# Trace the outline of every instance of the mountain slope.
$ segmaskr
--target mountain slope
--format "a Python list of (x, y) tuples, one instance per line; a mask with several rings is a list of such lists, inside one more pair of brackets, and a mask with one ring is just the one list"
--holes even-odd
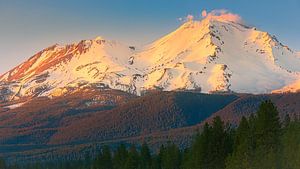
[(284, 93), (295, 92), (299, 92), (300, 90), (300, 80), (297, 81), (292, 83), (293, 84), (288, 84), (288, 85), (283, 87), (283, 88), (277, 90), (271, 91), (274, 93)]
[(282, 44), (273, 36), (267, 33), (231, 20), (227, 20), (220, 16), (206, 18), (200, 21), (189, 21), (185, 23), (176, 30), (151, 44), (139, 50), (114, 41), (109, 41), (99, 37), (92, 40), (84, 40), (78, 43), (64, 46), (55, 45), (44, 50), (35, 55), (27, 61), (1, 76), (0, 77), (0, 100), (15, 100), (25, 96), (33, 97), (38, 96), (58, 96), (67, 94), (81, 87), (91, 86), (95, 87), (116, 89), (139, 95), (143, 94), (144, 91), (156, 89), (167, 91), (180, 90), (197, 90), (205, 93), (216, 92), (261, 93), (269, 93), (273, 91), (290, 85), (300, 79), (300, 59), (297, 53)]
[[(94, 141), (102, 141), (110, 139), (118, 139), (126, 137), (132, 137), (155, 132), (197, 124), (236, 99), (236, 95), (213, 95), (194, 93), (157, 92), (140, 97), (135, 97), (124, 92), (113, 90), (95, 90), (89, 88), (76, 92), (67, 96), (61, 96), (50, 99), (46, 97), (41, 97), (26, 101), (21, 105), (12, 109), (8, 108), (19, 103), (9, 104), (3, 104), (0, 106), (5, 108), (0, 111), (0, 143), (9, 144), (65, 144)], [(48, 109), (44, 109), (47, 105)]]
[[(248, 116), (256, 111), (261, 101), (268, 99), (272, 100), (278, 108), (281, 118), (284, 118), (286, 114), (290, 114), (291, 118), (295, 118), (299, 117), (300, 103), (300, 93), (288, 94), (275, 94), (261, 95), (241, 94), (237, 95), (221, 94), (205, 94), (190, 92), (156, 92), (143, 96), (139, 97), (115, 90), (102, 90), (84, 89), (86, 92), (80, 91), (76, 92), (67, 96), (59, 96), (52, 99), (45, 97), (39, 97), (31, 100), (17, 108), (0, 110), (0, 155), (5, 155), (10, 156), (15, 159), (18, 156), (50, 156), (57, 155), (68, 152), (68, 155), (80, 152), (84, 146), (88, 150), (103, 144), (107, 144), (112, 145), (122, 143), (142, 142), (146, 140), (151, 145), (158, 147), (163, 143), (170, 141), (183, 145), (187, 145), (192, 138), (205, 122), (210, 122), (214, 116), (221, 116), (224, 121), (231, 123), (236, 124), (242, 116)], [(6, 103), (0, 107), (11, 106)], [(50, 109), (45, 109), (46, 105)]]
[(78, 121), (81, 116), (83, 117), (87, 114), (91, 114), (94, 112), (100, 112), (112, 109), (126, 103), (136, 97), (127, 93), (115, 90), (96, 90), (92, 88), (84, 88), (66, 96), (62, 96), (51, 99), (47, 97), (39, 97), (31, 99), (25, 99), (21, 101), (13, 103), (13, 102), (4, 103), (0, 104), (0, 144), (42, 144), (46, 144), (54, 133), (56, 133), (58, 129), (67, 126), (74, 121)]
[(136, 89), (133, 82), (135, 75), (138, 71), (129, 67), (128, 66), (128, 59), (131, 55), (134, 49), (117, 42), (104, 40), (100, 36), (92, 40), (84, 40), (78, 43), (64, 46), (55, 45), (44, 50), (35, 55), (27, 61), (8, 72), (0, 77), (1, 86), (8, 86), (8, 90), (6, 87), (6, 93), (12, 95), (9, 97), (32, 96), (36, 95), (41, 96), (61, 95), (72, 88), (77, 88), (82, 86), (93, 85), (99, 87), (109, 87), (126, 91), (131, 92)]
[(216, 18), (212, 19), (207, 18), (201, 21), (190, 21), (181, 26), (179, 29), (155, 42), (149, 46), (142, 52), (136, 55), (134, 61), (139, 68), (144, 70), (147, 75), (144, 85), (145, 88), (150, 88), (154, 86), (167, 90), (186, 89), (197, 89), (204, 92), (217, 91), (233, 91), (243, 93), (267, 93), (291, 83), (299, 78), (300, 64), (300, 60), (293, 51), (279, 42), (273, 37), (266, 32), (262, 32), (252, 28), (236, 23)]

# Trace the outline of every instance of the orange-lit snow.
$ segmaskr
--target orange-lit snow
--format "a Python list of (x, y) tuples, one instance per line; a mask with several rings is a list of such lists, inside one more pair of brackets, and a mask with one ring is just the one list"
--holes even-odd
[(295, 92), (299, 92), (300, 90), (300, 80), (299, 80), (295, 82), (280, 89), (276, 90), (275, 90), (271, 93), (280, 93)]
[(140, 49), (133, 48), (115, 41), (110, 41), (100, 37), (90, 40), (85, 40), (74, 44), (63, 46), (56, 45), (42, 51), (24, 63), (0, 77), (1, 88), (10, 90), (9, 95), (13, 97), (28, 95), (36, 95), (55, 96), (64, 94), (68, 92), (67, 88), (75, 88), (95, 84), (129, 92), (139, 94), (144, 90), (159, 88), (166, 91), (175, 90), (197, 90), (202, 92), (229, 91), (248, 93), (267, 93), (280, 89), (295, 91), (299, 86), (299, 81), (291, 86), (289, 85), (300, 79), (300, 56), (287, 47), (283, 45), (273, 36), (265, 32), (243, 25), (242, 19), (237, 15), (220, 10), (208, 13), (202, 12), (203, 19), (197, 22), (190, 16), (187, 22), (171, 33)]

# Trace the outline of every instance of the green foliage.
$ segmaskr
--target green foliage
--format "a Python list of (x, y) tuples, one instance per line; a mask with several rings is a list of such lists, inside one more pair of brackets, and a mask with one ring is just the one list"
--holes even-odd
[(250, 116), (249, 120), (242, 118), (242, 119), (236, 133), (233, 153), (227, 158), (227, 169), (254, 169), (258, 168), (263, 169), (275, 169), (283, 167), (280, 162), (281, 156), (279, 152), (281, 145), (280, 138), (281, 130), (281, 125), (280, 123), (277, 109), (271, 101), (264, 101), (260, 106), (255, 116)]
[(179, 169), (181, 160), (181, 156), (179, 148), (174, 144), (170, 144), (170, 142), (166, 147), (162, 147), (160, 150), (161, 162), (161, 168), (166, 169)]
[(255, 127), (254, 136), (255, 142), (254, 167), (258, 167), (262, 169), (268, 169), (277, 168), (280, 166), (279, 161), (280, 161), (278, 152), (280, 145), (280, 135), (281, 125), (280, 123), (277, 109), (271, 101), (265, 101), (260, 105), (255, 122), (254, 123)]
[(232, 143), (231, 139), (232, 135), (231, 130), (225, 130), (224, 124), (220, 118), (221, 117), (215, 117), (212, 126), (209, 126), (207, 123), (204, 125), (202, 133), (197, 136), (195, 141), (190, 151), (186, 156), (188, 156), (187, 160), (183, 163), (183, 168), (188, 169), (201, 168), (210, 169), (214, 169), (225, 168), (225, 161), (227, 156), (232, 150)]
[(248, 120), (244, 117), (243, 117), (238, 128), (237, 129), (234, 142), (234, 150), (232, 154), (227, 158), (227, 167), (225, 168), (238, 169), (250, 169), (253, 159), (253, 141), (252, 143), (253, 136), (251, 133), (250, 124), (249, 126)]
[(151, 167), (149, 168), (154, 169), (161, 169), (161, 160), (160, 156), (154, 154), (152, 158)]
[(141, 164), (140, 168), (145, 169), (150, 169), (151, 165), (151, 160), (152, 162), (150, 150), (147, 144), (148, 143), (143, 143), (143, 145), (142, 145), (140, 154), (141, 158), (140, 161), (141, 159)]
[(121, 169), (125, 168), (125, 166), (128, 156), (128, 152), (125, 145), (123, 144), (121, 144), (117, 149), (114, 154), (113, 163), (114, 165), (114, 169)]
[(5, 169), (6, 168), (6, 164), (4, 160), (5, 159), (0, 158), (0, 169)]
[(140, 168), (140, 157), (138, 152), (135, 146), (136, 145), (132, 145), (129, 150), (127, 161), (126, 161), (124, 169), (136, 169)]
[(271, 149), (276, 150), (278, 149), (279, 141), (279, 137), (281, 126), (279, 119), (278, 112), (276, 108), (272, 102), (270, 101), (266, 101), (261, 104), (257, 113), (256, 123), (254, 123), (255, 127), (255, 131), (256, 143), (257, 147), (261, 147), (271, 150)]
[(113, 169), (112, 157), (110, 148), (108, 146), (104, 146), (102, 149), (102, 150), (98, 156), (96, 158), (94, 162), (93, 169)]
[(299, 169), (300, 167), (300, 122), (298, 121), (294, 121), (296, 122), (290, 122), (288, 126), (284, 129), (284, 131), (283, 135), (281, 139), (282, 144), (282, 148), (281, 152), (282, 156), (282, 167), (285, 169)]
[(183, 167), (184, 169), (203, 168), (207, 166), (210, 161), (211, 157), (211, 155), (204, 153), (211, 152), (210, 140), (211, 138), (211, 127), (206, 123), (204, 126), (202, 133), (197, 135), (196, 138), (196, 139), (191, 148), (186, 154), (184, 157), (186, 159), (184, 162)]

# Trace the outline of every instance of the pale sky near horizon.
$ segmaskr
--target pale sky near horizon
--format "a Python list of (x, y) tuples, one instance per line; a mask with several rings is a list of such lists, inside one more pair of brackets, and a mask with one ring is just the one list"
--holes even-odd
[(259, 29), (268, 32), (277, 36), (279, 41), (297, 51), (300, 51), (300, 0), (287, 0), (283, 1), (265, 0), (174, 0), (101, 0), (87, 0), (83, 1), (77, 0), (0, 0), (0, 74), (5, 72), (24, 61), (39, 51), (55, 43), (64, 44), (76, 42), (85, 39), (91, 39), (97, 36), (102, 36), (108, 39), (120, 41), (130, 45), (144, 45), (176, 29), (182, 22), (177, 18), (182, 18), (190, 14), (199, 18), (203, 9), (210, 11), (216, 9), (225, 9), (233, 13), (240, 15), (247, 24), (255, 26)]

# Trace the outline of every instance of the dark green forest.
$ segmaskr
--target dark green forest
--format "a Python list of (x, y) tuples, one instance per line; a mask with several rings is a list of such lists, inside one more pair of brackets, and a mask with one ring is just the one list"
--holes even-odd
[(122, 144), (117, 148), (112, 150), (109, 146), (103, 146), (97, 156), (93, 158), (86, 156), (85, 159), (77, 160), (66, 160), (51, 162), (24, 164), (12, 164), (6, 165), (4, 160), (0, 160), (0, 169), (300, 169), (300, 121), (298, 117), (291, 117), (287, 115), (283, 120), (280, 120), (277, 109), (271, 101), (266, 101), (261, 103), (258, 111), (247, 118), (243, 117), (238, 126), (233, 126), (224, 124), (220, 117), (215, 117), (212, 123), (204, 125), (201, 131), (195, 137), (191, 146), (183, 150), (174, 144), (170, 143), (161, 146), (158, 152), (152, 152), (145, 142), (140, 146), (135, 145), (127, 146)]

